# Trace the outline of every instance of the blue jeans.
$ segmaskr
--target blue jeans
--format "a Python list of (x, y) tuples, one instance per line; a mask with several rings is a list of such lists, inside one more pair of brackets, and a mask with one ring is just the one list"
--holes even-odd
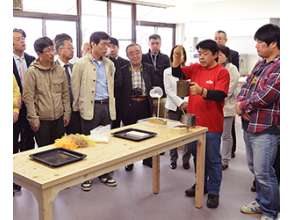
[[(216, 195), (219, 194), (221, 182), (222, 180), (222, 158), (220, 152), (221, 139), (222, 133), (207, 132), (206, 135), (206, 143), (205, 164), (205, 171), (204, 186), (207, 186), (208, 192), (210, 194)], [(195, 141), (191, 143), (191, 152), (193, 156), (194, 166), (195, 173), (196, 173), (197, 141)]]
[(257, 196), (255, 200), (260, 204), (263, 215), (269, 217), (276, 218), (280, 210), (280, 198), (278, 182), (275, 173), (273, 166), (275, 159), (277, 151), (277, 146), (280, 141), (280, 134), (268, 134), (250, 133), (244, 130), (244, 139), (246, 147), (247, 160), (250, 171), (255, 175), (256, 187)]

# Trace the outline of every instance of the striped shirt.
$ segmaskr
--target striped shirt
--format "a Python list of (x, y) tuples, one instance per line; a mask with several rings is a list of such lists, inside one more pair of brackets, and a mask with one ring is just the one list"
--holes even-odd
[[(257, 62), (250, 75), (247, 79), (245, 83), (241, 88), (240, 92), (237, 99), (237, 102), (241, 102), (240, 107), (251, 116), (250, 122), (249, 122), (247, 130), (248, 132), (253, 133), (262, 132), (271, 127), (276, 126), (280, 131), (280, 54), (268, 63), (266, 63), (266, 59), (261, 60)], [(249, 97), (246, 97), (250, 91)], [(258, 76), (256, 75), (261, 74)]]

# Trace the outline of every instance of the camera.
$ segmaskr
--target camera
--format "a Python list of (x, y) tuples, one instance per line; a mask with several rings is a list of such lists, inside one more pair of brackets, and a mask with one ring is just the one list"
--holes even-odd
[(138, 96), (142, 96), (142, 89), (138, 87), (133, 89), (132, 90), (132, 95)]

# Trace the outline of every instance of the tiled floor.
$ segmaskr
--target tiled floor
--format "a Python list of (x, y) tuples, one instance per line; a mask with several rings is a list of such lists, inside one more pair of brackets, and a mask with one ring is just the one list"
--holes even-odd
[[(195, 183), (195, 176), (191, 157), (190, 161), (191, 167), (189, 170), (184, 170), (182, 166), (182, 159), (178, 159), (178, 168), (172, 171), (169, 167), (169, 151), (160, 157), (161, 161), (160, 185), (161, 189), (158, 195), (152, 193), (152, 169), (142, 165), (141, 161), (135, 163), (133, 171), (127, 172), (122, 168), (116, 170), (111, 174), (118, 183), (116, 187), (109, 187), (99, 182), (97, 178), (92, 180), (92, 190), (89, 192), (82, 192), (80, 185), (74, 186), (59, 193), (53, 203), (53, 212), (54, 220), (115, 220), (176, 220), (180, 219), (215, 220), (221, 220), (225, 219), (234, 220), (252, 220), (261, 218), (261, 214), (248, 215), (240, 212), (240, 207), (254, 200), (256, 194), (249, 190), (252, 185), (253, 177), (248, 168), (246, 162), (246, 156), (241, 127), (240, 122), (236, 123), (237, 143), (236, 157), (232, 159), (227, 170), (223, 171), (223, 176), (220, 194), (220, 206), (216, 209), (210, 209), (206, 207), (206, 203), (207, 195), (204, 196), (204, 206), (200, 209), (194, 207), (194, 198), (186, 197), (184, 191)], [(13, 200), (13, 208), (14, 220), (33, 220), (38, 219), (38, 209), (36, 200), (31, 192), (23, 188), (21, 192), (17, 192)], [(183, 152), (179, 149), (179, 156)]]

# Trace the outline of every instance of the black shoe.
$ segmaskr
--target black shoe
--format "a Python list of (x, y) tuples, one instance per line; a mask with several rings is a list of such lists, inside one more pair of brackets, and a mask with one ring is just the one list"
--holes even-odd
[(13, 183), (13, 191), (16, 192), (20, 191), (21, 190), (21, 186), (17, 185), (18, 184)]
[(235, 153), (231, 153), (231, 158), (235, 158), (236, 154)]
[(130, 165), (125, 166), (125, 170), (127, 171), (131, 171), (133, 168), (134, 164), (130, 164)]
[(183, 166), (183, 168), (187, 170), (188, 169), (190, 168), (190, 164), (188, 163), (184, 163)]
[[(186, 195), (190, 197), (195, 197), (195, 188), (196, 184), (193, 185), (193, 186), (185, 191)], [(208, 192), (208, 190), (206, 186), (204, 186), (204, 194), (207, 194)]]
[(142, 164), (147, 166), (151, 168), (152, 168), (152, 161), (145, 161), (143, 160)]
[(186, 195), (190, 197), (195, 197), (195, 188), (196, 184), (195, 183), (192, 187), (186, 190), (185, 191)]
[(219, 204), (219, 195), (208, 194), (207, 205), (208, 208), (217, 208)]
[(172, 169), (176, 169), (177, 166), (176, 162), (171, 162), (170, 165), (171, 170)]

